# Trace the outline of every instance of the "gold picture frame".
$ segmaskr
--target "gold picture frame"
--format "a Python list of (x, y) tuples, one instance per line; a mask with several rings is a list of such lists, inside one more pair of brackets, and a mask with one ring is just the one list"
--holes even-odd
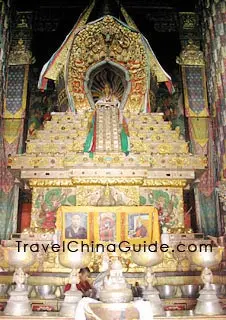
[[(123, 207), (109, 206), (105, 207), (77, 206), (62, 206), (57, 210), (56, 228), (61, 234), (61, 240), (67, 242), (74, 240), (80, 243), (89, 243), (93, 242), (94, 244), (103, 243), (101, 244), (118, 243), (123, 241), (127, 241), (131, 244), (143, 244), (145, 240), (148, 243), (160, 242), (160, 228), (158, 216), (158, 211), (155, 207), (149, 206), (129, 206)], [(76, 221), (72, 222), (77, 225), (76, 232), (71, 228), (72, 218)]]
[(95, 207), (94, 209), (93, 207), (94, 217), (94, 241), (96, 244), (99, 243), (107, 244), (110, 243), (119, 243), (121, 240), (121, 224), (120, 207)]
[(61, 240), (67, 242), (71, 241), (75, 241), (80, 244), (81, 242), (89, 244), (93, 239), (93, 234), (91, 226), (93, 225), (93, 213), (90, 207), (67, 206), (63, 206), (58, 209), (56, 219), (56, 228), (61, 234)]
[(160, 243), (160, 226), (158, 216), (158, 211), (155, 207), (149, 206), (140, 206), (138, 207), (125, 207), (121, 208), (121, 215), (123, 220), (122, 223), (122, 228), (123, 232), (122, 235), (125, 241), (127, 241), (131, 244), (143, 244), (145, 240), (147, 244), (148, 243), (156, 243), (154, 242)]

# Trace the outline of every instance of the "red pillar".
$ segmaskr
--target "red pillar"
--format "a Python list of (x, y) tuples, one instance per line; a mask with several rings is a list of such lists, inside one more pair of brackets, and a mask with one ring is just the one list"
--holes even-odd
[(23, 203), (22, 206), (21, 223), (20, 229), (21, 231), (22, 232), (25, 228), (29, 228), (30, 227), (31, 217), (31, 212), (32, 204), (30, 203)]

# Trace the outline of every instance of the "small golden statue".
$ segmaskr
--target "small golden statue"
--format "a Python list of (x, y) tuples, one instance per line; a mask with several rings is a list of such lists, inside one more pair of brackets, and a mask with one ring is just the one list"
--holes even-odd
[(115, 107), (119, 108), (120, 104), (119, 100), (118, 99), (115, 94), (114, 94), (112, 89), (109, 83), (106, 83), (103, 90), (103, 93), (100, 99), (96, 102), (96, 106), (99, 107), (103, 107), (103, 106), (107, 108), (110, 107)]

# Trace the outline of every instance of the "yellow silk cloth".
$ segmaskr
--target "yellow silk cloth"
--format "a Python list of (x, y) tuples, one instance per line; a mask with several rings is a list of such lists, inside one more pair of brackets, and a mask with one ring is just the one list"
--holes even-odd
[(10, 144), (11, 144), (20, 136), (20, 132), (22, 128), (22, 119), (4, 119), (4, 131), (3, 135), (5, 140)]
[(155, 207), (154, 210), (152, 214), (152, 237), (151, 241), (153, 244), (156, 240), (157, 243), (160, 243), (161, 236), (160, 231), (160, 226), (158, 214), (158, 211)]
[(191, 133), (194, 140), (197, 143), (202, 147), (204, 147), (208, 141), (209, 133), (208, 134), (209, 122), (209, 118), (190, 118), (189, 121), (191, 126), (190, 127)]

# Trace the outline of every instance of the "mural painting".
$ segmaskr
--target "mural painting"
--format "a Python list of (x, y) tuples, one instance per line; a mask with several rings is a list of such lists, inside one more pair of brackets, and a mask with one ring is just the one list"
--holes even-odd
[(150, 205), (155, 207), (158, 211), (159, 219), (161, 227), (168, 228), (177, 227), (181, 223), (183, 223), (183, 196), (180, 189), (176, 189), (171, 188), (167, 189), (151, 189), (141, 188), (140, 195), (140, 205)]
[(36, 227), (44, 228), (49, 229), (55, 228), (56, 216), (56, 211), (60, 206), (65, 205), (72, 206), (76, 204), (76, 197), (75, 188), (36, 188), (34, 191), (32, 217), (32, 225)]

